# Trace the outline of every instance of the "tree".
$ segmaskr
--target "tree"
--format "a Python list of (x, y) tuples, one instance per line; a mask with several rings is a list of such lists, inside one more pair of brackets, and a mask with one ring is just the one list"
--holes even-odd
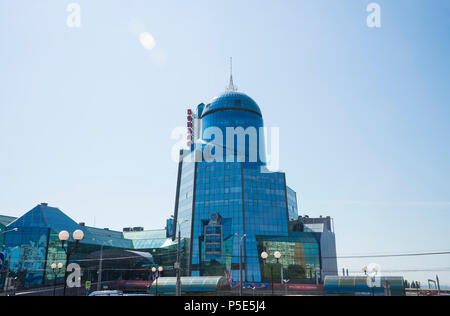
[(226, 266), (226, 265), (221, 263), (216, 260), (211, 260), (210, 262), (201, 266), (201, 271), (202, 275), (213, 276), (220, 276), (224, 275), (224, 272), (227, 271)]
[(289, 265), (286, 272), (286, 278), (290, 279), (301, 278), (305, 278), (306, 276), (306, 272), (305, 268), (301, 265), (291, 264), (293, 265)]
[(280, 280), (281, 278), (281, 264), (273, 263), (265, 263), (264, 266), (264, 278), (267, 280), (271, 280), (272, 276), (273, 276), (274, 280)]

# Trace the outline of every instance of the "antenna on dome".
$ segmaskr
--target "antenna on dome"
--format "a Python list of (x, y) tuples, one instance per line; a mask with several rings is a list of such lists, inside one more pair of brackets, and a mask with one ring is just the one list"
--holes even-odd
[(227, 88), (227, 91), (237, 91), (237, 87), (234, 86), (232, 70), (233, 70), (232, 65), (232, 57), (230, 57), (230, 80), (229, 84)]

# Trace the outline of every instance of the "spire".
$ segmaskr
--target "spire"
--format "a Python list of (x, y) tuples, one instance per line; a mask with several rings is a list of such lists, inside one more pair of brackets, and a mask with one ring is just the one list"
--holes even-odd
[(232, 71), (233, 70), (232, 67), (232, 57), (230, 57), (230, 80), (229, 84), (227, 88), (227, 91), (237, 91), (237, 87), (234, 86)]

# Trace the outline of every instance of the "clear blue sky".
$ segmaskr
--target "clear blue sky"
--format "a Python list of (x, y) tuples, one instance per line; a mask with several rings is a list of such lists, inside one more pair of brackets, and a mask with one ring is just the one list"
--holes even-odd
[[(228, 58), (233, 55), (235, 81), (239, 88), (254, 98), (262, 109), (266, 126), (279, 126), (281, 133), (281, 169), (286, 172), (289, 185), (297, 191), (302, 214), (333, 216), (339, 255), (450, 250), (450, 107), (450, 4), (449, 0), (419, 1), (411, 0), (381, 1), (382, 28), (370, 30), (366, 24), (368, 0), (221, 1), (81, 1), (81, 28), (70, 28), (66, 26), (68, 0), (38, 1), (0, 0), (0, 214), (19, 216), (42, 201), (58, 207), (76, 220), (92, 225), (117, 229), (128, 226), (143, 226), (148, 229), (162, 228), (173, 211), (177, 166), (169, 157), (174, 142), (169, 136), (176, 126), (185, 126), (185, 109), (206, 101), (225, 89), (228, 78)], [(443, 256), (358, 260), (340, 259), (339, 265), (354, 271), (371, 262), (379, 263), (383, 270), (438, 270), (443, 283), (450, 284), (450, 255)], [(157, 45), (152, 50), (146, 50), (139, 41), (138, 32), (151, 32)], [(435, 276), (434, 271), (394, 272), (422, 281)]]

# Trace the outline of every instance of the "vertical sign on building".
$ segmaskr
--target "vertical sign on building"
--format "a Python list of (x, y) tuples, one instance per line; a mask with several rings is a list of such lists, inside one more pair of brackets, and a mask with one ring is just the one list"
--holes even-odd
[(188, 109), (187, 112), (187, 131), (188, 129), (187, 138), (187, 146), (190, 147), (192, 146), (194, 138), (193, 119), (193, 111), (190, 109)]

